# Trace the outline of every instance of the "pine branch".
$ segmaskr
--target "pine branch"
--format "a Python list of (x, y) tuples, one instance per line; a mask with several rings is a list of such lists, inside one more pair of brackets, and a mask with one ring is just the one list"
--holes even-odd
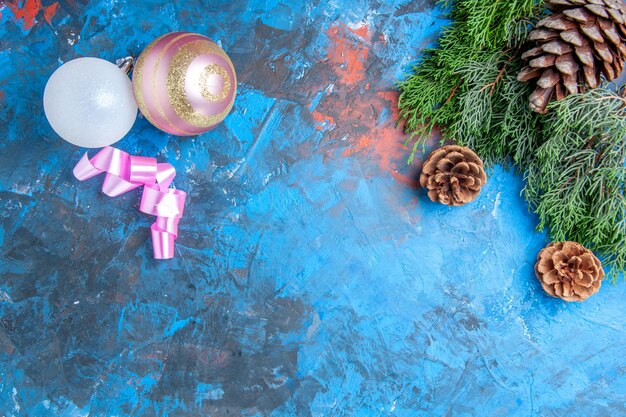
[(624, 193), (626, 146), (626, 91), (612, 92), (605, 88), (567, 97), (564, 101), (550, 103), (548, 115), (544, 116), (530, 111), (527, 103), (532, 87), (515, 79), (522, 65), (519, 59), (519, 50), (534, 22), (545, 14), (543, 1), (527, 0), (455, 0), (441, 0), (440, 4), (450, 8), (451, 25), (443, 31), (438, 47), (427, 51), (422, 62), (414, 67), (412, 75), (400, 84), (399, 112), (409, 136), (406, 145), (412, 144), (410, 162), (437, 125), (442, 127), (442, 141), (448, 139), (471, 148), (488, 163), (511, 163), (526, 176), (527, 184), (522, 193), (539, 217), (538, 229), (547, 228), (553, 240), (574, 240), (597, 252), (601, 256), (612, 280), (626, 271), (626, 199)]
[(615, 282), (619, 273), (626, 271), (626, 200), (624, 196), (624, 183), (626, 179), (626, 106), (622, 97), (605, 88), (600, 88), (584, 94), (572, 95), (561, 101), (552, 103), (545, 121), (543, 135), (547, 140), (537, 149), (536, 157), (529, 166), (526, 175), (527, 184), (523, 193), (540, 219), (539, 230), (547, 227), (553, 240), (573, 240), (582, 243), (602, 256), (611, 278)]
[[(476, 152), (489, 162), (505, 162), (509, 151), (507, 143), (521, 145), (515, 152), (514, 161), (527, 156), (530, 146), (524, 146), (517, 138), (509, 135), (522, 133), (522, 137), (536, 139), (529, 129), (533, 125), (526, 120), (521, 124), (507, 116), (507, 111), (521, 109), (522, 95), (526, 87), (518, 86), (500, 88), (501, 80), (517, 72), (519, 65), (513, 53), (501, 52), (506, 48), (511, 51), (517, 48), (528, 31), (529, 16), (534, 16), (541, 9), (535, 0), (495, 1), (471, 0), (451, 2), (446, 0), (438, 2), (445, 7), (451, 7), (450, 16), (454, 23), (444, 30), (438, 47), (427, 51), (422, 62), (413, 68), (413, 75), (399, 84), (400, 91), (399, 108), (400, 117), (406, 121), (405, 128), (410, 134), (407, 145), (413, 142), (409, 163), (413, 161), (416, 152), (422, 147), (435, 126), (443, 126), (443, 140), (448, 138), (474, 147)], [(490, 85), (490, 98), (484, 96), (479, 90)], [(456, 126), (452, 126), (465, 115), (472, 117)], [(530, 113), (525, 119), (535, 119)], [(492, 124), (500, 128), (491, 131)], [(493, 73), (494, 64), (498, 68)], [(478, 110), (486, 112), (479, 115)], [(523, 111), (527, 112), (525, 103)]]

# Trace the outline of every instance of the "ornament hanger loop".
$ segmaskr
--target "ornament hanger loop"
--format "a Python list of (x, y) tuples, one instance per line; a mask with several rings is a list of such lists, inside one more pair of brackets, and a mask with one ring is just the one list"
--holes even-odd
[(128, 56), (124, 58), (117, 59), (115, 63), (124, 73), (128, 75), (131, 71), (134, 65), (135, 60), (132, 56)]

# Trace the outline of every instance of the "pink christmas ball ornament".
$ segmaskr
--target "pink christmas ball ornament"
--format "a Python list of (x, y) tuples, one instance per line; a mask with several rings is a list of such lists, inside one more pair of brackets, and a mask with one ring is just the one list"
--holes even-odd
[(134, 69), (132, 81), (135, 98), (142, 114), (156, 127), (168, 133), (180, 136), (191, 136), (203, 133), (211, 129), (225, 118), (232, 108), (236, 94), (237, 81), (235, 71), (231, 61), (223, 49), (206, 37), (198, 34), (187, 32), (172, 32), (158, 38), (149, 44), (139, 57)]

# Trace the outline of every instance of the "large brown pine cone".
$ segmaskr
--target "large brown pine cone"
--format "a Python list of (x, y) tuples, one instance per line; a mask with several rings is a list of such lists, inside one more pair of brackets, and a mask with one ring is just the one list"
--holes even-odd
[(452, 206), (459, 206), (472, 201), (477, 197), (482, 186), (486, 183), (487, 177), (485, 173), (482, 160), (469, 148), (453, 145), (448, 145), (435, 150), (430, 155), (424, 164), (420, 178), (420, 184), (428, 189), (428, 196), (432, 201)]
[(544, 290), (551, 296), (560, 298), (566, 301), (583, 301), (600, 289), (604, 274), (600, 261), (592, 252), (576, 242), (567, 241), (552, 243), (540, 251), (535, 268), (536, 274)]
[(529, 40), (534, 43), (533, 47), (523, 54), (522, 58), (528, 61), (528, 66), (522, 69), (517, 78), (520, 82), (536, 79), (536, 88), (530, 97), (530, 106), (533, 111), (540, 113), (547, 113), (546, 107), (551, 99), (560, 100), (570, 94), (574, 94), (598, 87), (601, 82), (601, 74), (608, 82), (618, 77), (623, 70), (626, 57), (626, 4), (621, 0), (545, 0), (546, 5), (554, 13), (539, 22), (529, 35)]

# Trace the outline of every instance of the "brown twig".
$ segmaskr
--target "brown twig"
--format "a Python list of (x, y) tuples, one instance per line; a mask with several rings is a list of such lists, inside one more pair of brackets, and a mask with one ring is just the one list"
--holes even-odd
[(452, 90), (449, 96), (444, 103), (444, 105), (449, 103), (458, 89), (462, 83), (462, 79), (461, 79)]
[(626, 98), (622, 97), (618, 95), (609, 95), (611, 96), (599, 97), (594, 100), (599, 101), (610, 99), (614, 99), (622, 101), (625, 105), (626, 103)]
[(497, 76), (494, 81), (484, 86), (480, 91), (481, 92), (490, 87), (491, 87), (489, 95), (493, 95), (496, 86), (498, 82), (499, 82), (506, 72), (507, 64), (512, 62), (513, 58), (513, 56), (511, 56), (498, 72)]
[[(595, 165), (597, 165), (607, 148), (605, 147), (599, 152), (597, 154), (594, 160), (594, 165), (587, 168), (583, 176), (587, 176), (591, 171)], [(587, 142), (584, 149), (590, 149), (594, 146), (598, 145), (598, 142), (594, 143), (597, 138), (592, 136)], [(579, 177), (579, 175), (574, 175), (570, 176), (564, 184), (562, 184), (561, 189), (565, 188), (568, 184)], [(576, 162), (577, 158), (575, 156), (572, 160), (572, 164)]]

